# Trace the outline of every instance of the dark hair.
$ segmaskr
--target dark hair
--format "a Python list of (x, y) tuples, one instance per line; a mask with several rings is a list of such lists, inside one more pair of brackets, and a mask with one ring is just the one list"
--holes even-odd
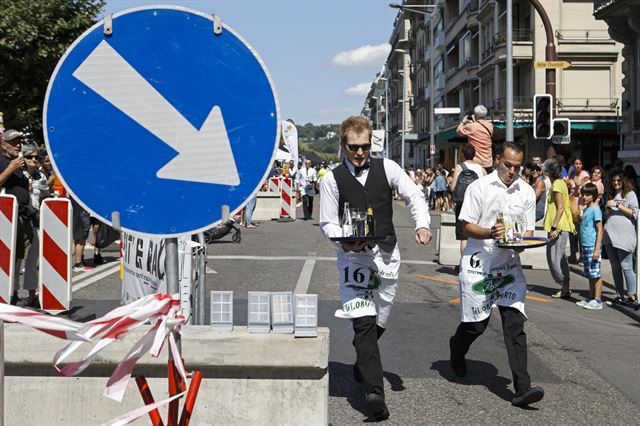
[(464, 160), (470, 161), (471, 160), (475, 157), (476, 153), (476, 151), (472, 144), (466, 143), (468, 144), (463, 145), (462, 148), (461, 148)]
[(505, 141), (501, 146), (499, 150), (499, 156), (503, 156), (506, 150), (507, 149), (511, 149), (519, 153), (523, 152), (524, 150), (523, 146), (519, 143), (510, 141)]
[(596, 165), (592, 167), (591, 172), (592, 177), (593, 175), (593, 173), (597, 170), (599, 170), (601, 174), (601, 179), (603, 178), (604, 172), (602, 167), (598, 165)]
[(531, 164), (531, 168), (530, 166), (531, 171), (535, 171), (540, 172), (541, 170), (541, 169), (540, 165), (536, 164)]
[(564, 167), (566, 161), (564, 155), (560, 154), (556, 154), (558, 155), (555, 155), (555, 158), (560, 166), (560, 167)]
[(599, 195), (598, 187), (594, 184), (589, 182), (590, 183), (587, 183), (582, 187), (580, 191), (582, 196), (585, 196), (589, 195), (593, 197), (593, 201), (597, 199)]
[(635, 169), (632, 165), (628, 165), (624, 167), (624, 174), (629, 178), (633, 180), (637, 179), (638, 175)]
[(573, 163), (577, 160), (578, 160), (582, 163), (584, 164), (584, 162), (583, 157), (579, 155), (580, 156), (576, 156), (572, 162)]
[(613, 179), (616, 177), (620, 177), (622, 180), (622, 195), (625, 196), (630, 192), (634, 190), (634, 186), (631, 182), (629, 178), (619, 169), (613, 169), (610, 174), (609, 178), (607, 182), (607, 190), (608, 194), (612, 197), (617, 193), (613, 186)]

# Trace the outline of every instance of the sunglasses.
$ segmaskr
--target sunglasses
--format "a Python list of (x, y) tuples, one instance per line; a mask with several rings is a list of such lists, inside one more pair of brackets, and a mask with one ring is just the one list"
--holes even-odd
[(39, 157), (35, 155), (28, 155), (30, 156), (26, 156), (23, 158), (32, 160), (34, 159), (38, 159)]
[(615, 183), (618, 182), (622, 182), (622, 179), (614, 179), (611, 181)]
[(357, 149), (362, 149), (364, 153), (365, 152), (370, 151), (371, 147), (371, 146), (370, 142), (369, 144), (364, 144), (360, 145), (356, 144), (346, 144), (347, 149), (352, 152), (356, 152), (359, 150)]

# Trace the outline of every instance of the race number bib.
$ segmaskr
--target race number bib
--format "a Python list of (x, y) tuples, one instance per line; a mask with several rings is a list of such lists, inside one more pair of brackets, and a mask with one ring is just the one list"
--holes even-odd
[(354, 318), (371, 315), (376, 315), (376, 309), (373, 295), (373, 291), (380, 287), (381, 281), (377, 272), (366, 266), (355, 264), (349, 264), (340, 270), (340, 288), (341, 298), (343, 302), (343, 309), (336, 311), (335, 316), (342, 318)]

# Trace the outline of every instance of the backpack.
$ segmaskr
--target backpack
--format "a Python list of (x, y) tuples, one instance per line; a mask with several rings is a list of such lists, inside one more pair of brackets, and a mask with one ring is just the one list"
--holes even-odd
[(464, 200), (464, 195), (467, 188), (471, 183), (479, 178), (476, 172), (468, 168), (464, 163), (460, 163), (462, 170), (458, 176), (457, 182), (455, 187), (453, 191), (453, 198), (455, 203), (461, 205)]

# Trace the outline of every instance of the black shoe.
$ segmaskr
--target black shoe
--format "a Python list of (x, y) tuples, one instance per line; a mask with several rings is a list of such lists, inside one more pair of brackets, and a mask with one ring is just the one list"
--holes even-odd
[(27, 296), (29, 297), (23, 299), (18, 302), (17, 306), (22, 307), (28, 307), (32, 308), (39, 309), (40, 307), (38, 296), (33, 295), (35, 296)]
[(465, 359), (464, 355), (460, 355), (455, 353), (453, 343), (453, 337), (451, 337), (449, 341), (450, 353), (450, 362), (451, 368), (456, 376), (460, 378), (464, 378), (467, 373), (467, 368)]
[(538, 402), (543, 399), (544, 395), (544, 390), (540, 387), (534, 387), (527, 390), (527, 391), (521, 394), (514, 397), (512, 401), (512, 405), (519, 407), (521, 407)]
[(20, 300), (17, 295), (18, 294), (13, 294), (10, 300), (10, 305), (12, 305), (16, 306)]
[(388, 419), (390, 415), (383, 396), (379, 394), (375, 393), (370, 393), (366, 395), (364, 406), (364, 411), (367, 416), (372, 417), (379, 421)]
[(355, 380), (359, 383), (363, 383), (364, 381), (363, 377), (358, 367), (357, 368), (357, 363), (353, 365), (353, 373)]
[(104, 261), (101, 255), (102, 254), (94, 254), (93, 262), (94, 266), (100, 265), (104, 264)]

